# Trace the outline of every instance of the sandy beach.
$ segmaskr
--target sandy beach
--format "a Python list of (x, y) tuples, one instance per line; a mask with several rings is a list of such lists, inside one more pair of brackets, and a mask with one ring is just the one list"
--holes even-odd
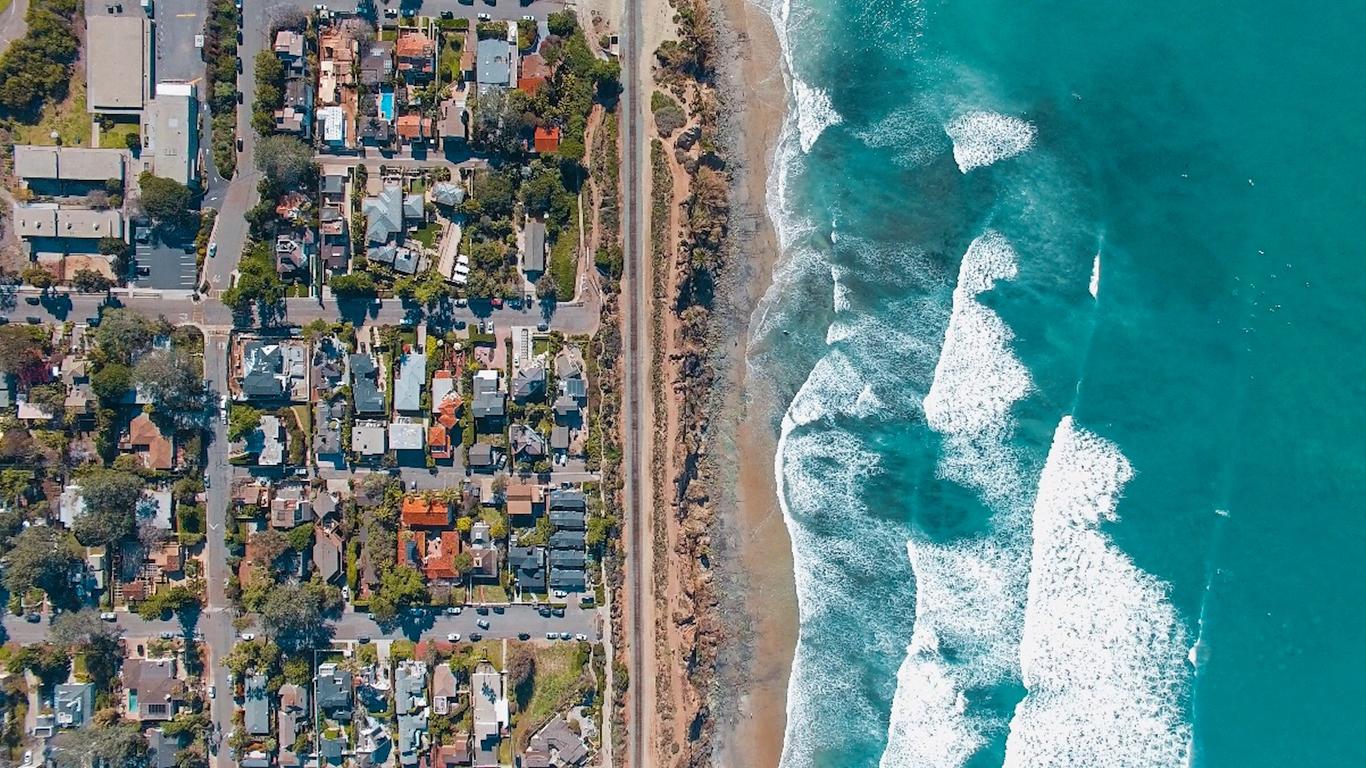
[[(796, 596), (792, 578), (792, 558), (789, 538), (777, 501), (773, 462), (776, 439), (772, 425), (774, 408), (749, 378), (748, 367), (741, 362), (730, 371), (735, 397), (730, 405), (736, 420), (734, 440), (740, 457), (733, 518), (729, 522), (736, 534), (734, 554), (741, 571), (749, 624), (740, 654), (746, 667), (739, 675), (743, 682), (733, 722), (717, 722), (718, 764), (736, 766), (777, 766), (781, 754), (785, 724), (786, 691), (797, 627)], [(768, 172), (788, 102), (780, 68), (780, 50), (768, 9), (747, 0), (722, 0), (720, 7), (728, 29), (723, 33), (741, 54), (726, 73), (732, 93), (742, 95), (728, 103), (734, 113), (736, 175), (735, 210), (743, 226), (735, 230), (737, 254), (743, 261), (736, 274), (744, 283), (745, 314), (738, 343), (742, 351), (748, 343), (748, 315), (769, 287), (778, 251), (765, 200)]]

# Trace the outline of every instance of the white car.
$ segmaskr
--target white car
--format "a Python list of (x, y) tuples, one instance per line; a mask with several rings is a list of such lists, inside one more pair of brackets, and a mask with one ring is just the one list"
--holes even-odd
[(447, 641), (451, 643), (455, 643), (460, 641), (461, 637), (460, 633), (448, 633), (447, 636)]
[(577, 641), (584, 642), (588, 640), (587, 635), (580, 633), (575, 635), (575, 638)]
[(558, 639), (558, 634), (554, 632), (546, 632), (546, 639), (550, 640), (554, 640)]
[(553, 596), (558, 599), (563, 599), (567, 597), (567, 592), (560, 590), (553, 590)]
[(212, 258), (216, 256), (217, 249), (217, 245), (214, 241), (208, 244), (207, 253), (207, 257)]
[(523, 21), (536, 21), (536, 17), (532, 15), (523, 15), (522, 18)]
[(117, 618), (115, 613), (111, 611), (100, 612), (99, 618), (104, 621), (111, 622), (116, 621)]
[(477, 19), (480, 21), (490, 21), (491, 17), (489, 13), (483, 12), (477, 13)]
[(255, 640), (255, 635), (252, 633), (242, 633), (240, 636), (241, 640), (249, 642)]
[(208, 694), (211, 699), (216, 698), (216, 686), (211, 684), (208, 688)]

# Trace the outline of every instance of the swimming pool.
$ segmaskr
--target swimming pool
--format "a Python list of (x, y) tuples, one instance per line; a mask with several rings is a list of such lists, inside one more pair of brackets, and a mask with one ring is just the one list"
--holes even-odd
[(380, 117), (387, 121), (392, 121), (394, 118), (394, 109), (395, 105), (394, 94), (391, 90), (379, 94), (378, 109)]

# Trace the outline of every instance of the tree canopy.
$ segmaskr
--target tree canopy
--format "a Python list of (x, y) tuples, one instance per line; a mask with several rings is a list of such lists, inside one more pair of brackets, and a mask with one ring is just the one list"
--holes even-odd
[(379, 591), (371, 599), (371, 611), (377, 621), (388, 622), (396, 618), (401, 611), (412, 605), (423, 603), (427, 601), (428, 594), (426, 586), (420, 574), (412, 567), (404, 565), (389, 570), (382, 575)]
[(65, 604), (71, 595), (69, 577), (71, 570), (79, 565), (80, 557), (79, 552), (67, 531), (49, 526), (29, 526), (14, 536), (8, 555), (9, 561), (4, 571), (3, 584), (12, 595), (22, 595), (34, 587), (44, 590), (56, 603)]
[(177, 427), (186, 428), (202, 424), (206, 418), (209, 392), (198, 363), (185, 353), (173, 350), (167, 351), (156, 350), (143, 356), (137, 363), (132, 372), (133, 380), (149, 398), (158, 415), (174, 423)]
[(158, 222), (164, 223), (173, 227), (181, 227), (197, 218), (193, 210), (195, 192), (185, 185), (168, 178), (156, 176), (150, 172), (144, 172), (139, 178), (142, 206), (145, 212)]
[(84, 512), (76, 517), (73, 524), (73, 531), (80, 542), (86, 546), (115, 544), (133, 533), (136, 528), (136, 508), (143, 491), (143, 480), (137, 476), (109, 469), (99, 468), (90, 471), (80, 477), (78, 483), (85, 508)]
[[(307, 144), (289, 135), (280, 134), (268, 136), (257, 142), (254, 152), (256, 166), (276, 188), (291, 189), (297, 187), (316, 172), (313, 151)], [(269, 54), (271, 59), (275, 59), (275, 55), (265, 52)]]

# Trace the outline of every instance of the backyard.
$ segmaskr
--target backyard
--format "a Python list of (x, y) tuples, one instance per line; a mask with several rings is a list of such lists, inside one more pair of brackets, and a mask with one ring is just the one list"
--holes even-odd
[(56, 133), (63, 146), (87, 146), (90, 140), (91, 120), (86, 108), (86, 90), (83, 70), (79, 65), (73, 68), (69, 94), (62, 102), (45, 105), (39, 121), (32, 125), (15, 124), (14, 131), (16, 143), (23, 144), (49, 145), (56, 143), (51, 134)]
[(571, 696), (575, 693), (583, 676), (583, 671), (588, 654), (584, 649), (588, 644), (570, 643), (558, 643), (553, 645), (534, 647), (535, 669), (532, 679), (532, 690), (528, 700), (516, 718), (512, 742), (518, 748), (522, 748), (532, 732), (553, 714), (570, 703)]

